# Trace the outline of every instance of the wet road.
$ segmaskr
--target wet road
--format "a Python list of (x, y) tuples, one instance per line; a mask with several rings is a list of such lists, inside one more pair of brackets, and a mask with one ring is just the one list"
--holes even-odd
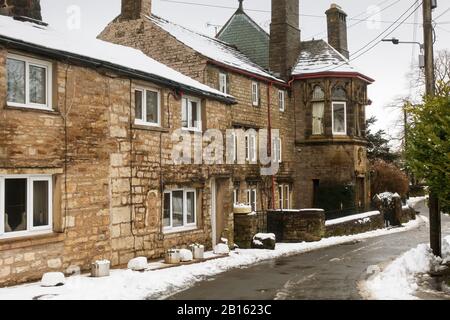
[[(362, 299), (358, 285), (359, 281), (367, 279), (370, 275), (371, 266), (386, 265), (401, 254), (421, 243), (428, 242), (428, 226), (423, 223), (418, 229), (340, 245), (285, 258), (264, 262), (246, 269), (236, 269), (220, 275), (208, 281), (204, 281), (189, 289), (174, 295), (169, 299), (202, 300), (212, 300), (231, 299), (236, 300), (311, 299)], [(450, 234), (450, 219), (447, 215), (443, 219), (443, 234)], [(416, 208), (425, 216), (427, 210), (423, 204), (419, 204)]]

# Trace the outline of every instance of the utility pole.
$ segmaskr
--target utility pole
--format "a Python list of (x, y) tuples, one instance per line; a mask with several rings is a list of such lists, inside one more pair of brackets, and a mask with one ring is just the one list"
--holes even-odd
[[(435, 94), (435, 86), (434, 63), (433, 43), (434, 41), (433, 37), (432, 14), (433, 0), (423, 0), (423, 21), (424, 39), (425, 61), (426, 92), (427, 97), (433, 97)], [(430, 233), (430, 245), (434, 255), (441, 257), (441, 218), (439, 201), (434, 192), (434, 190), (430, 190), (429, 201), (429, 211)]]

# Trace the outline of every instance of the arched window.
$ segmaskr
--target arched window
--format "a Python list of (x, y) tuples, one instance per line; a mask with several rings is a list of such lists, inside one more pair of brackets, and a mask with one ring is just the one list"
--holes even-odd
[(325, 104), (324, 99), (325, 101), (325, 95), (323, 89), (319, 86), (315, 86), (313, 91), (312, 104), (312, 135), (324, 135), (324, 116)]
[(340, 86), (335, 86), (332, 91), (332, 129), (333, 135), (347, 135), (347, 105), (346, 101), (347, 99), (347, 95), (345, 89)]
[(319, 86), (317, 85), (314, 87), (312, 100), (315, 101), (320, 101), (325, 99), (325, 95), (323, 89)]

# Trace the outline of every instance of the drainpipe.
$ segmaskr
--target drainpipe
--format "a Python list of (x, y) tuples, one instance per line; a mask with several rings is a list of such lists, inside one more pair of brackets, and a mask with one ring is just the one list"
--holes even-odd
[[(271, 90), (273, 83), (274, 82), (269, 82), (267, 91), (268, 105), (268, 146), (271, 157), (272, 158), (273, 158), (272, 141), (272, 134), (271, 129), (272, 131), (271, 114)], [(275, 210), (275, 177), (272, 173), (271, 181), (272, 203), (271, 201), (272, 210)]]

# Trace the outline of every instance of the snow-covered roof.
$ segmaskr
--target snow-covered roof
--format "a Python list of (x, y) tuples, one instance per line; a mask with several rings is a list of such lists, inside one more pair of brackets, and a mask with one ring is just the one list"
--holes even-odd
[(324, 40), (313, 40), (309, 41), (305, 41), (301, 43), (301, 52), (297, 63), (293, 69), (292, 75), (301, 75), (326, 72), (340, 72), (359, 73), (350, 63), (346, 58)]
[(56, 30), (48, 26), (40, 25), (30, 22), (18, 21), (11, 17), (0, 16), (0, 37), (14, 40), (31, 45), (36, 48), (44, 48), (88, 58), (133, 70), (134, 71), (161, 78), (166, 79), (189, 89), (191, 88), (200, 93), (207, 93), (217, 97), (233, 99), (232, 97), (188, 77), (149, 57), (140, 51), (129, 47), (114, 44), (94, 38), (90, 39), (86, 38), (75, 37), (68, 33), (64, 33)]
[(152, 15), (149, 19), (157, 25), (177, 39), (179, 41), (206, 57), (212, 60), (234, 68), (277, 81), (283, 82), (283, 80), (278, 79), (267, 71), (253, 62), (245, 55), (228, 44), (217, 39), (212, 38), (156, 16)]

